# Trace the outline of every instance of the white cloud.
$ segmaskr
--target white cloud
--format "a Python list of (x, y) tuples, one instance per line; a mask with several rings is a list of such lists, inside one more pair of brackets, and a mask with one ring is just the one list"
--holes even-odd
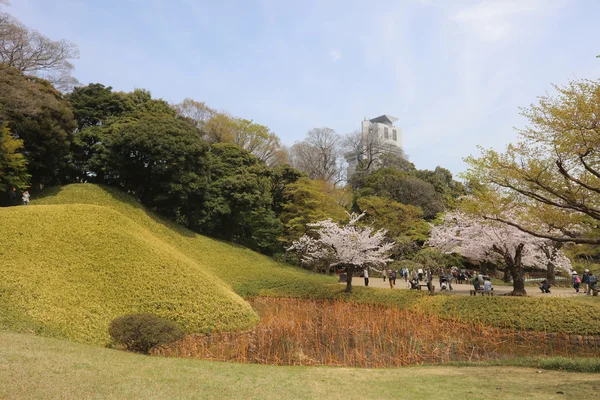
[(330, 60), (334, 63), (339, 61), (342, 59), (342, 55), (341, 50), (337, 49), (335, 50), (331, 50), (329, 53)]

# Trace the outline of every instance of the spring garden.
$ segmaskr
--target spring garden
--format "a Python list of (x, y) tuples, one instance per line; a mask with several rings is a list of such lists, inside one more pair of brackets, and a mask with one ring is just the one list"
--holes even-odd
[[(67, 41), (55, 41), (17, 21), (0, 2), (0, 146), (0, 399), (61, 398), (451, 398), (577, 398), (581, 387), (592, 392), (600, 388), (600, 304), (594, 278), (600, 275), (600, 80), (573, 79), (520, 110), (529, 123), (519, 131), (519, 139), (500, 152), (482, 147), (479, 155), (466, 157), (466, 172), (456, 179), (443, 165), (431, 170), (417, 169), (402, 151), (387, 151), (380, 136), (366, 140), (358, 133), (340, 135), (328, 128), (312, 128), (303, 140), (287, 149), (269, 128), (252, 120), (237, 118), (191, 98), (172, 105), (143, 89), (123, 93), (101, 83), (79, 84), (71, 74), (78, 47)], [(354, 159), (356, 169), (348, 175), (342, 160)], [(450, 282), (454, 290), (441, 290), (441, 281)], [(483, 290), (483, 279), (492, 283), (493, 291)], [(541, 282), (548, 283), (549, 293), (540, 291)], [(482, 279), (482, 290), (473, 288)]]

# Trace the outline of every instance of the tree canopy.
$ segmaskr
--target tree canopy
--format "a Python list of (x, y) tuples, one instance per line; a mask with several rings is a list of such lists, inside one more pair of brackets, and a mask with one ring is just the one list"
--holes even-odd
[[(537, 236), (561, 242), (600, 244), (600, 238), (596, 235), (590, 235), (600, 219), (600, 112), (600, 81), (575, 80), (564, 86), (555, 86), (556, 95), (540, 97), (538, 103), (522, 109), (522, 113), (529, 121), (530, 125), (519, 131), (520, 139), (516, 144), (511, 144), (504, 153), (483, 149), (480, 157), (468, 157), (469, 170), (465, 177), (485, 185), (475, 195), (469, 205), (469, 210), (486, 218), (502, 222)], [(509, 217), (516, 212), (522, 216), (518, 222)]]
[(547, 251), (554, 245), (546, 239), (539, 238), (521, 231), (514, 227), (494, 221), (487, 221), (481, 218), (470, 216), (458, 210), (444, 215), (440, 223), (433, 226), (429, 245), (448, 253), (458, 253), (472, 261), (483, 262), (503, 263), (513, 279), (513, 295), (526, 295), (524, 283), (523, 268), (527, 266), (545, 270), (550, 263), (569, 272), (571, 271), (571, 265), (569, 259), (557, 251), (551, 256)]

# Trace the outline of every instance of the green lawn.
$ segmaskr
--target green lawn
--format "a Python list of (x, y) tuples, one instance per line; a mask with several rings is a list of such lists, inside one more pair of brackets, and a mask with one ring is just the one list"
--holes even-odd
[(454, 366), (414, 367), (394, 369), (365, 369), (310, 367), (278, 367), (149, 357), (86, 345), (22, 334), (0, 332), (0, 399), (139, 399), (302, 399), (377, 399), (400, 398), (423, 399), (573, 399), (587, 396), (600, 388), (600, 375), (542, 370), (518, 367), (458, 367)]

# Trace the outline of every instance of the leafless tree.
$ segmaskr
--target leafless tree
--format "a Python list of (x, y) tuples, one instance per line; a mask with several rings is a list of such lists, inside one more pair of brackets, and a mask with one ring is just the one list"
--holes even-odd
[(342, 145), (340, 137), (333, 129), (327, 128), (316, 128), (308, 131), (306, 139), (293, 145), (290, 151), (290, 161), (293, 166), (306, 173), (312, 179), (317, 179), (326, 181), (336, 184), (344, 180), (342, 164)]
[(180, 103), (172, 105), (173, 109), (183, 118), (187, 119), (199, 128), (202, 129), (206, 124), (216, 113), (216, 111), (208, 106), (203, 102), (196, 101), (190, 98), (186, 98)]
[(48, 80), (60, 90), (69, 90), (78, 83), (71, 75), (74, 67), (70, 60), (78, 58), (79, 54), (77, 46), (65, 40), (54, 41), (37, 31), (30, 29), (8, 14), (0, 12), (0, 63), (13, 67), (25, 73), (31, 74)]
[(398, 161), (410, 164), (407, 157), (402, 148), (384, 143), (383, 133), (371, 132), (368, 135), (359, 130), (346, 135), (343, 141), (346, 160), (350, 162), (356, 161), (356, 168), (354, 173), (358, 173), (367, 174), (381, 167), (390, 166), (396, 167), (396, 165), (387, 165), (394, 161)]
[(354, 159), (357, 163), (357, 170), (360, 170), (366, 173), (370, 171), (378, 161), (381, 155), (384, 154), (385, 150), (383, 146), (382, 135), (378, 133), (373, 133), (366, 135), (360, 130), (355, 131), (346, 135), (344, 139), (344, 148), (346, 152), (345, 155), (347, 159)]

